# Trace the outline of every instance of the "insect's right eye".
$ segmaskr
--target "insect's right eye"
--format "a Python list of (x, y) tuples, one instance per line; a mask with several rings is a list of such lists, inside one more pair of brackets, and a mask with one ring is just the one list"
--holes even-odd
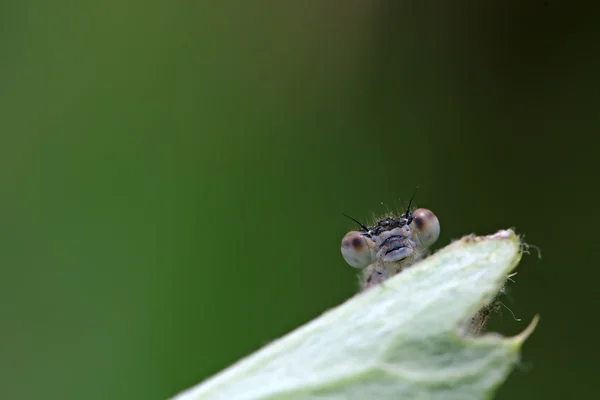
[(356, 231), (349, 232), (343, 237), (341, 245), (341, 252), (344, 259), (349, 265), (355, 268), (364, 268), (375, 261), (375, 253), (374, 244), (371, 239)]

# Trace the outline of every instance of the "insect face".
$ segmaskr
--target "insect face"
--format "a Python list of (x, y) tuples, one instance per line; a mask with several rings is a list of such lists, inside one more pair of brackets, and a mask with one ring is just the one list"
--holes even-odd
[(373, 226), (366, 226), (351, 218), (360, 225), (361, 229), (348, 232), (342, 239), (341, 252), (344, 259), (350, 266), (363, 270), (363, 277), (360, 282), (364, 289), (382, 281), (411, 265), (423, 256), (427, 248), (434, 244), (439, 236), (440, 230), (439, 220), (431, 210), (420, 208), (414, 211), (407, 210), (403, 216), (390, 216), (377, 221)]

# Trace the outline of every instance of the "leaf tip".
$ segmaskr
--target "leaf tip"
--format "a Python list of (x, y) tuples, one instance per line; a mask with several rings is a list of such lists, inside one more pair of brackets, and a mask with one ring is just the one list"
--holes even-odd
[(515, 345), (519, 347), (523, 344), (525, 340), (529, 338), (536, 328), (539, 322), (540, 318), (539, 314), (536, 314), (531, 321), (527, 327), (520, 333), (516, 335), (511, 338), (515, 344)]
[(494, 239), (499, 238), (504, 239), (512, 237), (517, 237), (517, 236), (513, 229), (503, 229), (505, 230), (500, 230), (497, 232), (493, 234), (487, 236), (488, 239)]

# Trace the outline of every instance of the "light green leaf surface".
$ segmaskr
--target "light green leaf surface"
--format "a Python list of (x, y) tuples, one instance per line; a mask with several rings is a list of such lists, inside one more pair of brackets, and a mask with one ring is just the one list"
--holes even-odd
[(223, 400), (372, 399), (426, 399), (461, 400), (490, 398), (518, 360), (522, 343), (534, 329), (537, 317), (521, 335), (507, 338), (491, 333), (476, 337), (465, 336), (470, 319), (482, 306), (489, 303), (506, 282), (506, 276), (519, 262), (522, 252), (520, 241), (512, 230), (503, 230), (493, 235), (480, 237), (468, 236), (454, 242), (419, 263), (373, 288), (361, 293), (198, 385), (175, 396), (176, 400)]

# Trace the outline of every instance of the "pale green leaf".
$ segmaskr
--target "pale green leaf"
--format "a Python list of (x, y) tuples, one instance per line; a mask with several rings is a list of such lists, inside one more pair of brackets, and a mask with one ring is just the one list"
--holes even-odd
[(493, 235), (480, 237), (468, 236), (456, 241), (380, 285), (361, 293), (198, 385), (177, 395), (176, 400), (222, 400), (377, 399), (426, 399), (461, 400), (490, 398), (518, 360), (522, 343), (534, 329), (537, 317), (521, 335), (508, 338), (495, 334), (486, 334), (476, 337), (467, 335), (471, 318), (483, 306), (489, 303), (505, 284), (507, 275), (519, 262), (522, 252), (520, 240), (512, 230), (503, 230)]

